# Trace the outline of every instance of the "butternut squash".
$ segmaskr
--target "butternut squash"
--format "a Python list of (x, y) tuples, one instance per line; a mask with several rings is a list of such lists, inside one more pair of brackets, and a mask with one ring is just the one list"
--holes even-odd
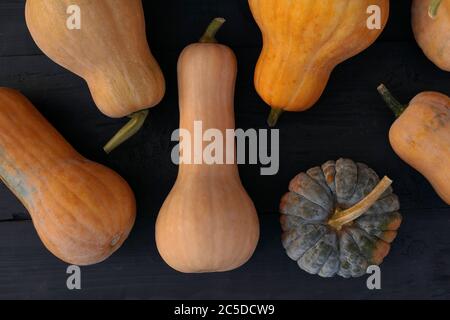
[(135, 220), (136, 207), (134, 195), (127, 183), (118, 174), (103, 166), (85, 159), (70, 146), (64, 139), (44, 118), (25, 97), (18, 92), (7, 88), (0, 88), (0, 178), (19, 199), (30, 213), (37, 232), (45, 246), (56, 256), (69, 264), (86, 265), (98, 263), (106, 259), (118, 249), (129, 235)]
[(444, 71), (450, 71), (450, 39), (449, 35), (450, 29), (450, 0), (414, 0), (412, 7), (412, 24), (415, 37), (419, 45), (422, 49), (427, 57), (437, 66)]
[[(138, 131), (149, 114), (147, 109), (158, 105), (165, 93), (165, 81), (161, 70), (151, 52), (147, 43), (144, 14), (141, 0), (79, 0), (75, 2), (70, 0), (27, 0), (25, 13), (27, 25), (34, 40), (41, 50), (52, 60), (86, 80), (96, 105), (105, 115), (115, 118), (131, 116), (130, 122), (105, 146), (105, 151), (110, 152)], [(68, 8), (75, 4), (79, 9), (80, 29), (71, 29), (66, 25), (71, 17), (68, 13)]]
[[(274, 126), (284, 111), (300, 112), (310, 109), (318, 101), (325, 89), (332, 71), (337, 65), (361, 52), (367, 48), (379, 37), (387, 22), (389, 14), (389, 0), (295, 0), (249, 0), (250, 7), (263, 35), (264, 46), (255, 71), (255, 82), (256, 90), (265, 102), (273, 108), (268, 121), (270, 126)], [(372, 8), (379, 8), (381, 15), (379, 29), (371, 29), (368, 24), (371, 20), (371, 13)]]
[[(249, 260), (255, 250), (259, 237), (259, 220), (254, 206), (241, 183), (236, 164), (191, 164), (181, 163), (176, 183), (161, 209), (156, 224), (156, 243), (161, 256), (172, 268), (185, 273), (217, 272), (228, 271), (239, 267)], [(178, 61), (179, 99), (181, 117), (180, 128), (194, 135), (194, 121), (202, 121), (204, 130), (217, 129), (225, 135), (226, 129), (235, 129), (234, 110), (234, 93), (237, 70), (236, 57), (230, 48), (216, 43), (214, 35), (225, 20), (216, 18), (208, 29), (200, 43), (193, 44), (184, 49)], [(182, 150), (183, 154), (191, 150)]]
[(441, 198), (450, 206), (450, 98), (442, 93), (434, 92), (424, 92), (419, 94), (410, 102), (408, 106), (402, 104), (394, 97), (383, 84), (378, 89), (384, 99), (394, 112), (398, 118), (391, 128), (389, 136), (391, 144), (396, 153), (406, 162), (426, 177)]

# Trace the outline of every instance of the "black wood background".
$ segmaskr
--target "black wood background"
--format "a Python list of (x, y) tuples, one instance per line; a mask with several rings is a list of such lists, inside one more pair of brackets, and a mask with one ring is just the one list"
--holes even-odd
[[(168, 268), (158, 255), (154, 242), (154, 223), (160, 207), (175, 181), (178, 168), (171, 163), (171, 133), (178, 125), (176, 66), (178, 55), (184, 46), (197, 40), (208, 23), (214, 16), (223, 16), (229, 20), (219, 36), (222, 42), (231, 46), (238, 56), (240, 69), (236, 98), (237, 125), (241, 128), (264, 128), (268, 110), (256, 93), (252, 84), (253, 71), (261, 45), (261, 37), (245, 0), (144, 0), (150, 44), (165, 73), (168, 85), (167, 95), (159, 107), (151, 111), (151, 116), (143, 131), (125, 146), (110, 156), (104, 154), (100, 148), (125, 121), (108, 119), (97, 110), (83, 81), (55, 64), (42, 54), (31, 39), (24, 21), (24, 0), (1, 0), (0, 5), (0, 85), (20, 89), (81, 153), (91, 159), (112, 167), (128, 180), (137, 195), (139, 209), (137, 223), (128, 241), (114, 256), (104, 263), (82, 269), (82, 291), (72, 292), (66, 289), (66, 265), (47, 252), (39, 240), (25, 209), (4, 186), (0, 186), (0, 298), (135, 299), (304, 299), (337, 298), (364, 299), (425, 298), (450, 299), (450, 209), (435, 194), (427, 181), (394, 154), (387, 140), (388, 129), (395, 119), (377, 95), (376, 86), (383, 81), (405, 102), (421, 91), (433, 89), (450, 95), (450, 77), (427, 60), (414, 41), (410, 25), (410, 0), (392, 0), (391, 19), (385, 32), (376, 44), (363, 53), (339, 66), (333, 74), (327, 89), (319, 103), (307, 113), (285, 115), (280, 122), (281, 136), (281, 171), (276, 177), (260, 177), (258, 166), (240, 166), (243, 183), (254, 200), (261, 217), (261, 241), (253, 259), (239, 270), (223, 274), (183, 275)], [(395, 190), (401, 199), (404, 222), (390, 255), (382, 266), (382, 290), (374, 292), (366, 289), (366, 279), (324, 279), (304, 273), (286, 256), (281, 247), (277, 208), (291, 178), (300, 171), (338, 157), (347, 157), (370, 164), (380, 175), (389, 174), (395, 181)]]

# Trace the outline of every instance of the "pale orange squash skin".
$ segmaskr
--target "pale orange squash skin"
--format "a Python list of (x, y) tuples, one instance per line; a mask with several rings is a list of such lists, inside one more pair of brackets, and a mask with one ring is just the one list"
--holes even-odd
[[(379, 36), (384, 28), (389, 16), (389, 0), (295, 0), (249, 0), (252, 12), (262, 32), (264, 45), (255, 72), (255, 85), (257, 91), (264, 101), (274, 109), (279, 109), (298, 112), (308, 110), (318, 101), (325, 89), (332, 71), (337, 65), (361, 52), (370, 46)], [(371, 5), (377, 5), (381, 8), (382, 16), (382, 30), (369, 30), (367, 26), (368, 15), (367, 8)]]
[[(176, 184), (162, 207), (157, 220), (156, 229), (156, 243), (161, 256), (171, 267), (181, 272), (192, 273), (228, 271), (239, 267), (248, 261), (255, 251), (259, 237), (259, 221), (254, 205), (241, 183), (236, 165), (193, 165), (181, 164)], [(203, 121), (203, 131), (212, 128), (218, 129), (225, 134), (225, 129), (235, 129), (234, 110), (234, 94), (237, 66), (235, 55), (228, 47), (217, 44), (193, 44), (184, 50), (179, 60), (178, 66), (181, 121), (180, 128), (185, 129), (194, 135), (194, 121)]]
[(30, 213), (37, 232), (45, 246), (56, 256), (69, 264), (88, 265), (98, 263), (106, 259), (120, 247), (128, 236), (135, 221), (136, 207), (134, 195), (127, 183), (118, 174), (103, 166), (85, 159), (70, 146), (64, 139), (45, 119), (23, 95), (11, 89), (0, 88), (0, 177), (19, 199)]
[[(75, 1), (67, 0), (26, 0), (26, 22), (33, 38), (42, 51), (55, 62), (78, 75), (86, 80), (96, 104), (105, 115), (115, 118), (121, 118), (138, 111), (156, 106), (163, 98), (165, 91), (165, 81), (160, 68), (149, 48), (146, 36), (144, 13), (141, 0), (79, 0)], [(67, 11), (68, 5), (77, 4), (81, 10), (81, 30), (69, 30), (66, 25), (68, 17)]]
[(390, 141), (396, 153), (405, 161), (425, 176), (433, 186), (436, 191), (445, 202), (450, 205), (450, 98), (444, 94), (433, 92), (424, 92), (415, 97), (406, 110), (393, 125), (390, 131)]
[(440, 6), (436, 17), (433, 20), (429, 15), (429, 8), (432, 0), (414, 0), (412, 8), (412, 25), (416, 40), (428, 58), (441, 69), (450, 72), (450, 0), (443, 0)]

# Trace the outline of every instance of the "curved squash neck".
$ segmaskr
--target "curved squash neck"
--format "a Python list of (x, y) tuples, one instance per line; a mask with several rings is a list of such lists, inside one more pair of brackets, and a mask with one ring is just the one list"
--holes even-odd
[(26, 199), (30, 196), (34, 189), (32, 181), (41, 177), (44, 173), (53, 170), (61, 160), (82, 158), (64, 139), (31, 104), (30, 102), (18, 93), (13, 91), (0, 92), (0, 103), (3, 108), (0, 114), (0, 126), (2, 130), (0, 137), (0, 176), (2, 180), (15, 194), (22, 202), (27, 203)]

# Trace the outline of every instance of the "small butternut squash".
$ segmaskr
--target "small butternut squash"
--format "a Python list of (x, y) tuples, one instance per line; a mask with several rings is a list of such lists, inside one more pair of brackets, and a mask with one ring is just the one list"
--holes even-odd
[(419, 45), (430, 60), (441, 69), (450, 72), (450, 39), (449, 35), (450, 31), (450, 0), (414, 0), (412, 7), (412, 24), (415, 37)]
[(56, 256), (69, 264), (86, 265), (98, 263), (106, 259), (121, 246), (129, 234), (135, 221), (136, 206), (133, 192), (125, 181), (117, 174), (104, 166), (87, 160), (74, 150), (64, 139), (44, 118), (25, 97), (18, 92), (7, 88), (0, 88), (0, 178), (20, 200), (29, 212), (38, 234), (46, 247)]
[[(115, 118), (131, 116), (131, 120), (105, 148), (105, 151), (110, 152), (140, 129), (148, 115), (148, 109), (157, 105), (163, 98), (165, 91), (165, 82), (161, 69), (150, 51), (146, 36), (145, 19), (141, 0), (80, 0), (75, 3), (70, 0), (26, 0), (26, 22), (32, 36), (39, 48), (55, 62), (86, 80), (96, 105), (105, 115)], [(68, 28), (67, 23), (71, 17), (67, 10), (75, 4), (79, 9), (80, 29)]]
[(419, 94), (410, 102), (408, 106), (401, 104), (389, 91), (383, 84), (378, 89), (383, 98), (398, 118), (391, 128), (389, 136), (391, 144), (396, 153), (406, 162), (426, 177), (441, 198), (450, 206), (450, 98), (442, 93), (432, 92), (424, 92)]
[[(332, 71), (337, 65), (361, 52), (367, 48), (378, 38), (385, 26), (389, 15), (389, 0), (295, 0), (249, 0), (250, 6), (257, 23), (262, 31), (264, 44), (263, 49), (256, 68), (255, 77), (256, 90), (265, 102), (273, 108), (268, 123), (274, 127), (283, 111), (301, 112), (309, 109), (319, 100), (326, 86)], [(369, 29), (368, 24), (371, 16), (368, 9), (376, 7), (381, 9), (380, 29)]]
[[(156, 243), (162, 257), (172, 268), (185, 273), (217, 272), (228, 271), (239, 267), (249, 260), (255, 250), (259, 237), (259, 221), (254, 205), (241, 183), (236, 164), (191, 164), (181, 163), (179, 171), (179, 175), (175, 185), (160, 211), (156, 225)], [(225, 135), (226, 130), (235, 128), (233, 104), (237, 67), (236, 58), (232, 50), (226, 46), (215, 43), (214, 35), (225, 20), (216, 18), (199, 44), (193, 44), (184, 49), (179, 59), (178, 68), (181, 121), (180, 127), (194, 135), (194, 121), (202, 121), (204, 130), (213, 129), (219, 130)], [(183, 153), (191, 150), (182, 150)]]

